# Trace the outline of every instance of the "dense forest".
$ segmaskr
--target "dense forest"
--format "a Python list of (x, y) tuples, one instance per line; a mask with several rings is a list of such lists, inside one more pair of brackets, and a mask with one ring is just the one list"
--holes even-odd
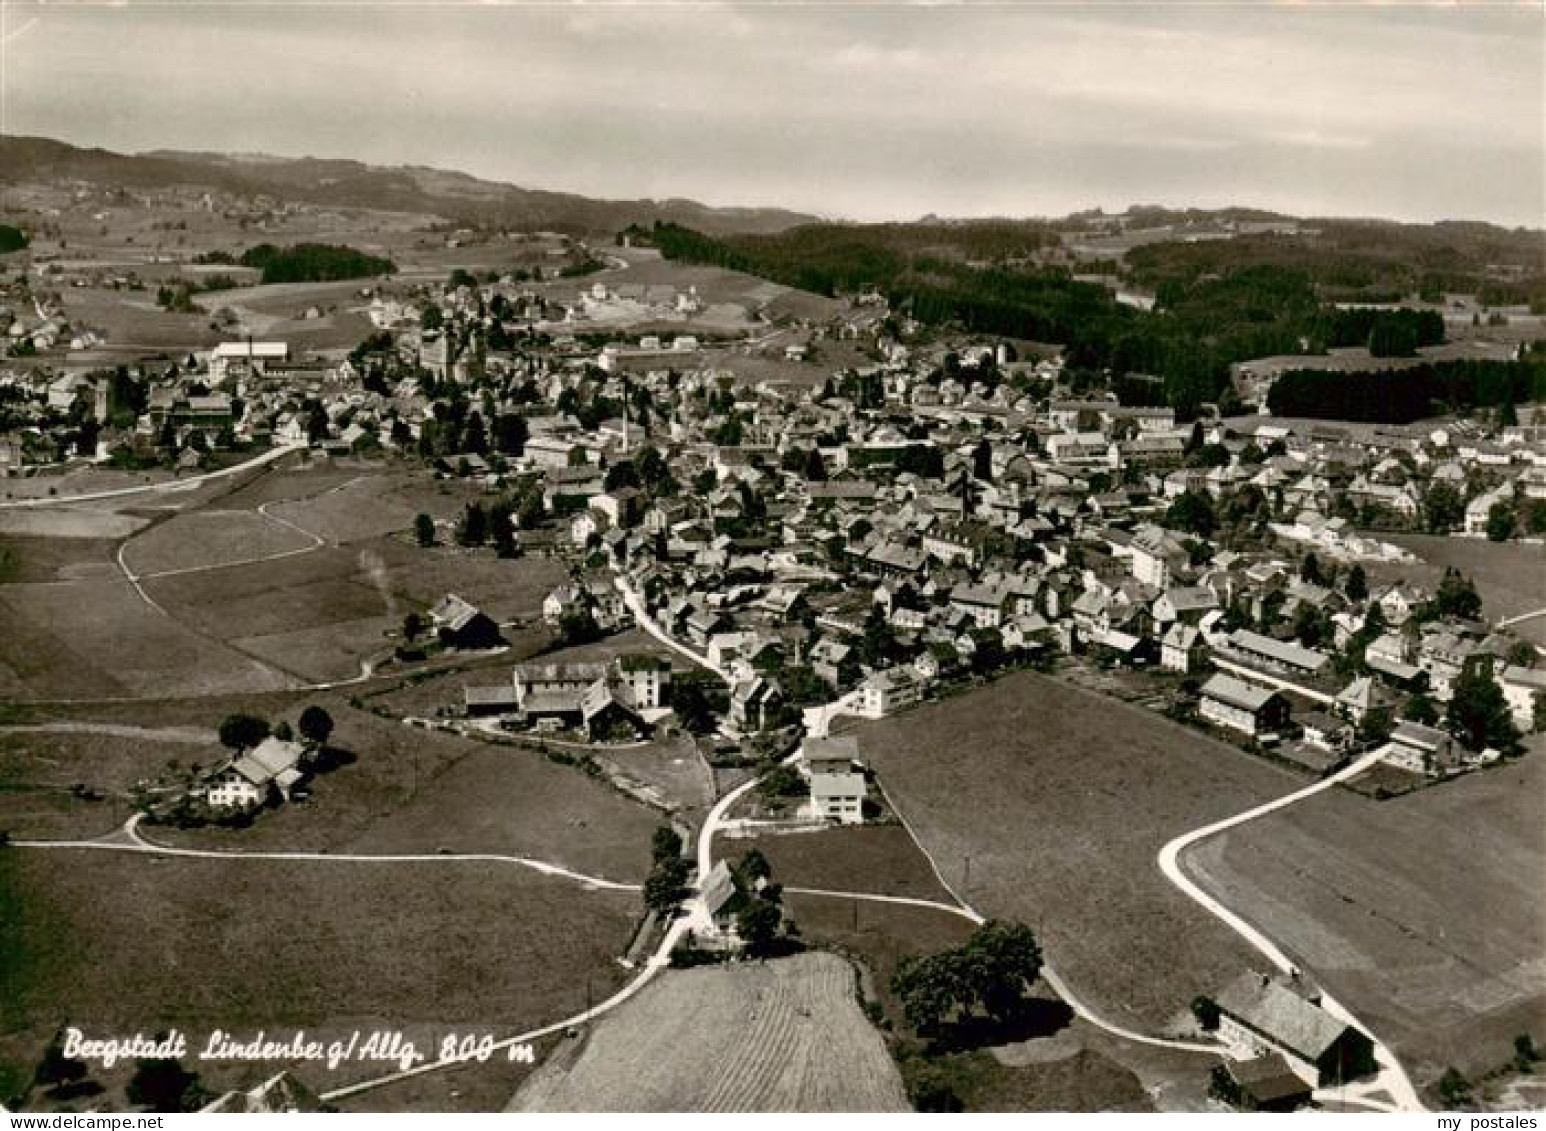
[(1273, 415), (1402, 424), (1450, 411), (1495, 408), (1509, 413), (1516, 402), (1546, 400), (1546, 361), (1532, 360), (1523, 362), (1459, 361), (1425, 364), (1399, 370), (1355, 373), (1297, 370), (1284, 373), (1272, 384), (1267, 403)]
[(1063, 268), (1028, 265), (1024, 259), (1053, 236), (1040, 224), (986, 222), (871, 225), (811, 225), (774, 236), (717, 239), (669, 224), (629, 234), (655, 243), (666, 257), (744, 271), (828, 296), (877, 289), (895, 309), (930, 325), (953, 324), (969, 332), (1062, 343), (1073, 368), (1157, 375), (1166, 401), (1184, 415), (1226, 394), (1230, 363), (1265, 355), (1321, 351), (1331, 346), (1366, 345), (1378, 356), (1409, 356), (1420, 346), (1443, 341), (1443, 319), (1436, 313), (1405, 310), (1337, 309), (1324, 303), (1310, 272), (1271, 264), (1242, 264), (1217, 272), (1178, 273), (1163, 279), (1152, 313), (1121, 304), (1106, 286), (1076, 279)]
[(28, 239), (24, 232), (12, 226), (0, 224), (0, 254), (12, 252), (25, 249), (29, 243)]
[(1167, 286), (1188, 285), (1203, 277), (1231, 272), (1252, 265), (1267, 265), (1304, 274), (1324, 301), (1398, 302), (1415, 293), (1427, 301), (1439, 301), (1445, 293), (1473, 293), (1490, 305), (1528, 304), (1546, 311), (1546, 236), (1539, 232), (1511, 232), (1488, 224), (1459, 222), (1413, 225), (1378, 221), (1312, 220), (1313, 234), (1287, 235), (1276, 234), (1244, 235), (1229, 239), (1158, 243), (1134, 248), (1125, 256), (1136, 285), (1160, 292)]
[(397, 269), (389, 259), (373, 256), (346, 246), (308, 243), (282, 248), (266, 243), (254, 246), (235, 258), (221, 252), (211, 253), (198, 257), (201, 263), (232, 263), (260, 270), (262, 284), (335, 281), (370, 277), (393, 273)]

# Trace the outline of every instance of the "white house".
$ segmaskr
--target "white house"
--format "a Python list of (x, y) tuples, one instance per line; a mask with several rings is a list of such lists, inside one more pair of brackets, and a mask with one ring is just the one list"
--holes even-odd
[(908, 667), (896, 667), (877, 672), (868, 678), (862, 686), (858, 713), (867, 718), (878, 719), (894, 714), (918, 702), (920, 695), (920, 684), (914, 672)]
[(1527, 734), (1535, 729), (1535, 715), (1536, 705), (1541, 695), (1546, 693), (1546, 670), (1525, 668), (1515, 665), (1508, 665), (1503, 670), (1499, 682), (1516, 727), (1522, 733)]
[(229, 807), (262, 804), (267, 798), (272, 786), (287, 800), (304, 775), (298, 766), (305, 750), (301, 744), (280, 739), (270, 736), (253, 748), (238, 755), (208, 777), (203, 786), (204, 799), (212, 806)]

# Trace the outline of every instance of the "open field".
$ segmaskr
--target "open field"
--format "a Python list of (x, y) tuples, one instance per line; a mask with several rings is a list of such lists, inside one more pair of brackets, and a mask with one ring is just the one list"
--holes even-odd
[(144, 351), (164, 351), (175, 354), (207, 348), (221, 339), (206, 313), (178, 314), (157, 307), (155, 287), (137, 292), (91, 287), (68, 287), (61, 292), (66, 315), (73, 326), (89, 327), (102, 333), (108, 345), (135, 347)]
[[(1207, 1075), (1213, 1058), (1138, 1044), (1105, 1033), (1075, 1016), (1053, 1033), (995, 1048), (945, 1057), (939, 1063), (970, 1111), (1009, 1110), (1204, 1110)], [(971, 934), (971, 924), (957, 915), (933, 909), (786, 893), (785, 904), (809, 944), (839, 952), (859, 964), (865, 996), (880, 1003), (888, 1024), (900, 1033), (904, 1025), (902, 1009), (889, 987), (901, 956), (934, 953), (960, 944)], [(1042, 983), (1033, 988), (1038, 997), (1055, 1003), (1055, 995)]]
[(211, 568), (268, 556), (304, 551), (316, 545), (314, 540), (255, 511), (205, 509), (174, 517), (147, 530), (130, 540), (124, 548), (123, 559), (129, 569), (141, 577), (166, 572)]
[(77, 463), (66, 467), (43, 469), (40, 473), (23, 479), (5, 479), (0, 490), (0, 499), (25, 499), (49, 497), (67, 497), (73, 495), (169, 482), (175, 479), (174, 473), (168, 470), (122, 471), (91, 464)]
[(263, 472), (221, 498), (221, 506), (233, 509), (254, 509), (265, 503), (308, 498), (336, 488), (362, 475), (382, 472), (382, 463), (351, 459), (335, 459), (302, 453), (268, 465)]
[[(0, 732), (0, 827), (18, 839), (84, 839), (108, 833), (130, 816), (129, 791), (136, 781), (161, 775), (174, 758), (184, 766), (197, 763), (209, 768), (224, 756), (212, 728), (204, 731), (200, 742), (193, 731), (165, 733), (108, 728), (105, 733), (2, 728)], [(102, 796), (94, 801), (71, 793), (77, 783)]]
[[(589, 891), (512, 866), (447, 861), (410, 864), (201, 860), (75, 850), (13, 850), (0, 855), (0, 893), (8, 929), (0, 939), (0, 1058), (20, 1065), (34, 1062), (47, 1038), (65, 1018), (96, 1037), (177, 1026), (189, 1035), (190, 1059), (216, 1027), (249, 1040), (261, 1029), (281, 1040), (298, 1028), (324, 1041), (378, 1028), (399, 1030), (426, 1051), (448, 1032), (510, 1035), (584, 1009), (588, 992), (598, 1000), (622, 980), (613, 959), (625, 946), (634, 923), (634, 901), (626, 895)], [(394, 1064), (366, 1062), (339, 1066), (303, 1065), (297, 1075), (317, 1089), (388, 1073)], [(254, 1084), (283, 1066), (274, 1062), (228, 1065), (194, 1062), (210, 1085)]]
[[(1455, 567), (1472, 579), (1483, 600), (1483, 615), (1491, 621), (1546, 608), (1546, 546), (1517, 543), (1494, 543), (1488, 540), (1424, 535), (1380, 534), (1382, 538), (1406, 549), (1422, 558), (1422, 563), (1396, 563), (1369, 568), (1371, 582), (1402, 578), (1434, 589), (1445, 567)], [(1546, 617), (1521, 624), (1516, 631), (1537, 644), (1546, 644)]]
[(908, 1111), (900, 1079), (880, 1037), (856, 1007), (853, 970), (837, 956), (810, 953), (773, 961), (668, 972), (598, 1024), (581, 1052), (531, 1076), (510, 1106), (519, 1111), (752, 1111), (757, 1112)]
[(270, 510), (273, 514), (334, 543), (353, 543), (411, 530), (416, 515), (423, 511), (442, 521), (459, 515), (466, 500), (481, 495), (460, 482), (432, 483), (420, 477), (365, 472), (333, 488), (304, 499), (276, 503)]
[(391, 538), (348, 546), (332, 546), (287, 558), (145, 580), (146, 591), (175, 618), (307, 679), (321, 682), (355, 676), (361, 658), (379, 653), (390, 644), (386, 633), (398, 630), (407, 611), (424, 610), (450, 592), (458, 593), (501, 621), (538, 616), (542, 599), (563, 577), (562, 567), (550, 558), (498, 560), (487, 551), (476, 554), (449, 548), (423, 550)]
[(125, 580), (116, 580), (0, 586), (0, 619), (9, 630), (0, 639), (0, 696), (19, 699), (129, 696), (165, 696), (254, 692), (279, 689), (287, 682), (280, 674), (197, 634), (146, 605)]
[(525, 855), (622, 882), (640, 882), (648, 868), (650, 836), (662, 819), (577, 769), (551, 763), (536, 751), (502, 747), (405, 726), (318, 696), (338, 724), (331, 744), (355, 753), (359, 760), (317, 778), (310, 801), (268, 813), (249, 830), (153, 830), (153, 839), (188, 847), (249, 851), (317, 851), (378, 854), (450, 852)]
[[(775, 881), (792, 886), (928, 899), (946, 903), (953, 902), (906, 831), (900, 824), (825, 828), (782, 835), (759, 835), (754, 842), (771, 863)], [(726, 852), (742, 850), (743, 841), (725, 840)]]
[(593, 755), (613, 777), (642, 792), (650, 801), (694, 823), (710, 808), (715, 799), (711, 772), (698, 754), (692, 737), (678, 734), (644, 744), (601, 748), (593, 751)]
[(1449, 1063), (1469, 1072), (1493, 1068), (1512, 1056), (1512, 1038), (1524, 1031), (1546, 1040), (1546, 916), (1540, 896), (1546, 873), (1546, 824), (1541, 821), (1541, 800), (1546, 794), (1546, 767), (1539, 750), (1521, 761), (1378, 804), (1336, 790), (1203, 842), (1183, 862), (1197, 879), (1304, 961), (1332, 992), (1405, 1057), (1416, 1082), (1431, 1084)]
[(1177, 1024), (1193, 997), (1216, 989), (1256, 960), (1245, 943), (1166, 882), (1154, 859), (1165, 842), (1181, 833), (1288, 792), (1304, 783), (1288, 772), (1146, 712), (1031, 673), (1018, 673), (970, 693), (859, 729), (862, 753), (953, 887), (983, 914), (1026, 922), (1041, 937), (1047, 957), (1078, 995), (1114, 1022), (1159, 1031)]
[(118, 572), (113, 559), (115, 544), (111, 538), (60, 538), (14, 534), (0, 534), (0, 584), (48, 582), (110, 577)]
[[(959, 945), (969, 937), (974, 927), (967, 919), (943, 910), (832, 897), (785, 893), (785, 909), (809, 945), (837, 952), (857, 963), (861, 972), (861, 989), (865, 999), (878, 1001), (894, 1026), (902, 1026), (902, 1007), (891, 991), (891, 980), (902, 957), (927, 955)], [(774, 864), (774, 882), (790, 882)]]
[(130, 536), (147, 526), (147, 518), (84, 507), (60, 505), (0, 511), (0, 533), (23, 537), (97, 541), (122, 539)]

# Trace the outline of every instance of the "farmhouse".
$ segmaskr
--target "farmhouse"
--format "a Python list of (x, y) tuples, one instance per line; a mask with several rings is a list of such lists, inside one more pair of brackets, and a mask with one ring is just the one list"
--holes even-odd
[(618, 680), (626, 688), (628, 696), (634, 708), (638, 710), (657, 710), (664, 707), (669, 693), (671, 670), (670, 664), (657, 656), (645, 654), (619, 656), (616, 666)]
[(1313, 1088), (1293, 1072), (1289, 1064), (1276, 1052), (1242, 1061), (1225, 1061), (1225, 1067), (1238, 1092), (1236, 1103), (1245, 1111), (1290, 1112), (1311, 1103)]
[(447, 594), (430, 612), (441, 642), (444, 646), (465, 649), (478, 649), (496, 647), (502, 640), (498, 626), (492, 619), (456, 594)]
[(1415, 773), (1432, 774), (1445, 767), (1455, 764), (1453, 740), (1445, 732), (1415, 722), (1403, 721), (1392, 732), (1386, 755), (1387, 762)]
[(304, 750), (301, 744), (270, 737), (251, 749), (236, 756), (208, 777), (203, 786), (204, 799), (212, 806), (233, 807), (263, 804), (272, 788), (287, 800), (305, 775), (299, 767)]
[(1206, 650), (1199, 630), (1191, 625), (1177, 621), (1166, 633), (1162, 639), (1161, 665), (1164, 669), (1185, 674), (1197, 669), (1206, 657)]
[(1213, 723), (1254, 737), (1274, 730), (1288, 722), (1289, 704), (1280, 693), (1255, 686), (1221, 673), (1213, 676), (1204, 686), (1199, 710), (1202, 717)]
[(1319, 1085), (1329, 1086), (1362, 1077), (1376, 1070), (1372, 1040), (1361, 1031), (1337, 1019), (1287, 983), (1250, 972), (1222, 991), (1216, 998), (1220, 1013), (1218, 1039), (1257, 1058), (1275, 1052), (1282, 1054), (1291, 1065), (1312, 1074)]

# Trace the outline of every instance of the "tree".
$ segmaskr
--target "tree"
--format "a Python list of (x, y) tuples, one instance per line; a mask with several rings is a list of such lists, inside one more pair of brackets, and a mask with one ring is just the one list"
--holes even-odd
[(472, 547), (481, 545), (488, 539), (488, 518), (487, 513), (481, 504), (471, 500), (466, 505), (457, 530), (457, 540), (462, 546)]
[(1441, 482), (1432, 485), (1423, 498), (1422, 507), (1425, 528), (1431, 533), (1447, 533), (1460, 524), (1464, 517), (1465, 505), (1464, 499), (1456, 489), (1447, 483)]
[(778, 904), (764, 898), (748, 898), (736, 915), (737, 931), (749, 956), (756, 958), (768, 957), (774, 952), (783, 916), (782, 909)]
[(1218, 1005), (1212, 998), (1205, 995), (1201, 995), (1193, 999), (1190, 1009), (1204, 1032), (1213, 1032), (1218, 1028), (1220, 1017), (1220, 1010)]
[(1472, 1098), (1470, 1082), (1459, 1070), (1452, 1066), (1447, 1068), (1439, 1080), (1438, 1089), (1440, 1096), (1450, 1108), (1464, 1109), (1470, 1106)]
[(688, 863), (679, 854), (657, 859), (651, 873), (644, 884), (643, 895), (646, 907), (658, 914), (669, 915), (675, 912), (687, 892)]
[(736, 868), (736, 874), (746, 884), (753, 885), (760, 880), (768, 880), (771, 876), (771, 866), (763, 853), (756, 847), (745, 852)]
[(1482, 603), (1474, 584), (1454, 567), (1447, 567), (1436, 589), (1432, 603), (1432, 612), (1438, 616), (1452, 616), (1472, 621), (1481, 615)]
[(715, 718), (701, 682), (695, 679), (677, 679), (672, 681), (671, 706), (682, 725), (689, 733), (702, 735), (711, 732), (715, 725)]
[(1324, 575), (1317, 555), (1312, 551), (1306, 555), (1301, 565), (1300, 577), (1306, 583), (1319, 586), (1324, 584)]
[(1528, 1072), (1532, 1070), (1532, 1066), (1542, 1060), (1541, 1055), (1529, 1033), (1522, 1033), (1515, 1036), (1513, 1043), (1515, 1054), (1515, 1067), (1522, 1072)]
[(1454, 684), (1446, 720), (1463, 746), (1473, 751), (1481, 751), (1490, 747), (1506, 753), (1518, 748), (1519, 734), (1512, 721), (1512, 715), (1501, 689), (1482, 664), (1468, 664)]
[(979, 442), (973, 452), (973, 477), (984, 482), (991, 482), (993, 477), (992, 468), (992, 447), (987, 439), (983, 438)]
[(1495, 542), (1506, 542), (1513, 536), (1515, 523), (1515, 512), (1512, 503), (1500, 499), (1489, 508), (1486, 523), (1486, 535), (1489, 540)]
[(1210, 496), (1203, 492), (1187, 490), (1177, 497), (1168, 510), (1166, 517), (1167, 524), (1176, 529), (1204, 537), (1211, 535), (1217, 525), (1213, 502)]
[(422, 547), (429, 547), (434, 545), (436, 533), (435, 522), (429, 514), (420, 512), (414, 519), (414, 531), (417, 542)]
[(202, 1104), (204, 1096), (197, 1074), (187, 1071), (176, 1059), (142, 1059), (137, 1061), (135, 1073), (126, 1087), (126, 1094), (130, 1102), (156, 1112), (183, 1112), (196, 1111)]
[(1368, 596), (1368, 587), (1366, 573), (1361, 565), (1355, 563), (1349, 571), (1344, 586), (1344, 592), (1348, 600), (1356, 603), (1364, 601)]
[(1418, 693), (1408, 700), (1403, 710), (1403, 719), (1424, 725), (1431, 726), (1437, 723), (1439, 716), (1437, 708), (1432, 699), (1425, 693)]
[(34, 1072), (34, 1083), (47, 1090), (63, 1090), (84, 1080), (88, 1074), (88, 1065), (82, 1060), (64, 1055), (64, 1033), (61, 1029), (54, 1036), (45, 1050)]
[(312, 704), (307, 706), (300, 715), (297, 726), (300, 734), (308, 742), (319, 748), (325, 746), (334, 728), (334, 721), (328, 712), (319, 705)]
[(270, 735), (270, 725), (265, 719), (242, 713), (235, 713), (226, 717), (218, 727), (219, 741), (228, 748), (235, 750), (247, 749), (257, 745)]
[(812, 447), (805, 457), (805, 463), (803, 471), (804, 477), (810, 482), (825, 482), (828, 478), (828, 472), (823, 458), (818, 448)]
[(489, 507), (489, 522), (490, 534), (497, 556), (503, 559), (516, 558), (518, 551), (515, 523), (514, 504), (508, 499), (502, 498)]
[(589, 605), (581, 605), (572, 612), (562, 616), (559, 621), (559, 635), (566, 645), (573, 646), (592, 642), (601, 638), (602, 632)]
[(652, 839), (652, 859), (655, 863), (680, 857), (683, 846), (682, 838), (672, 826), (662, 825), (655, 830)]

